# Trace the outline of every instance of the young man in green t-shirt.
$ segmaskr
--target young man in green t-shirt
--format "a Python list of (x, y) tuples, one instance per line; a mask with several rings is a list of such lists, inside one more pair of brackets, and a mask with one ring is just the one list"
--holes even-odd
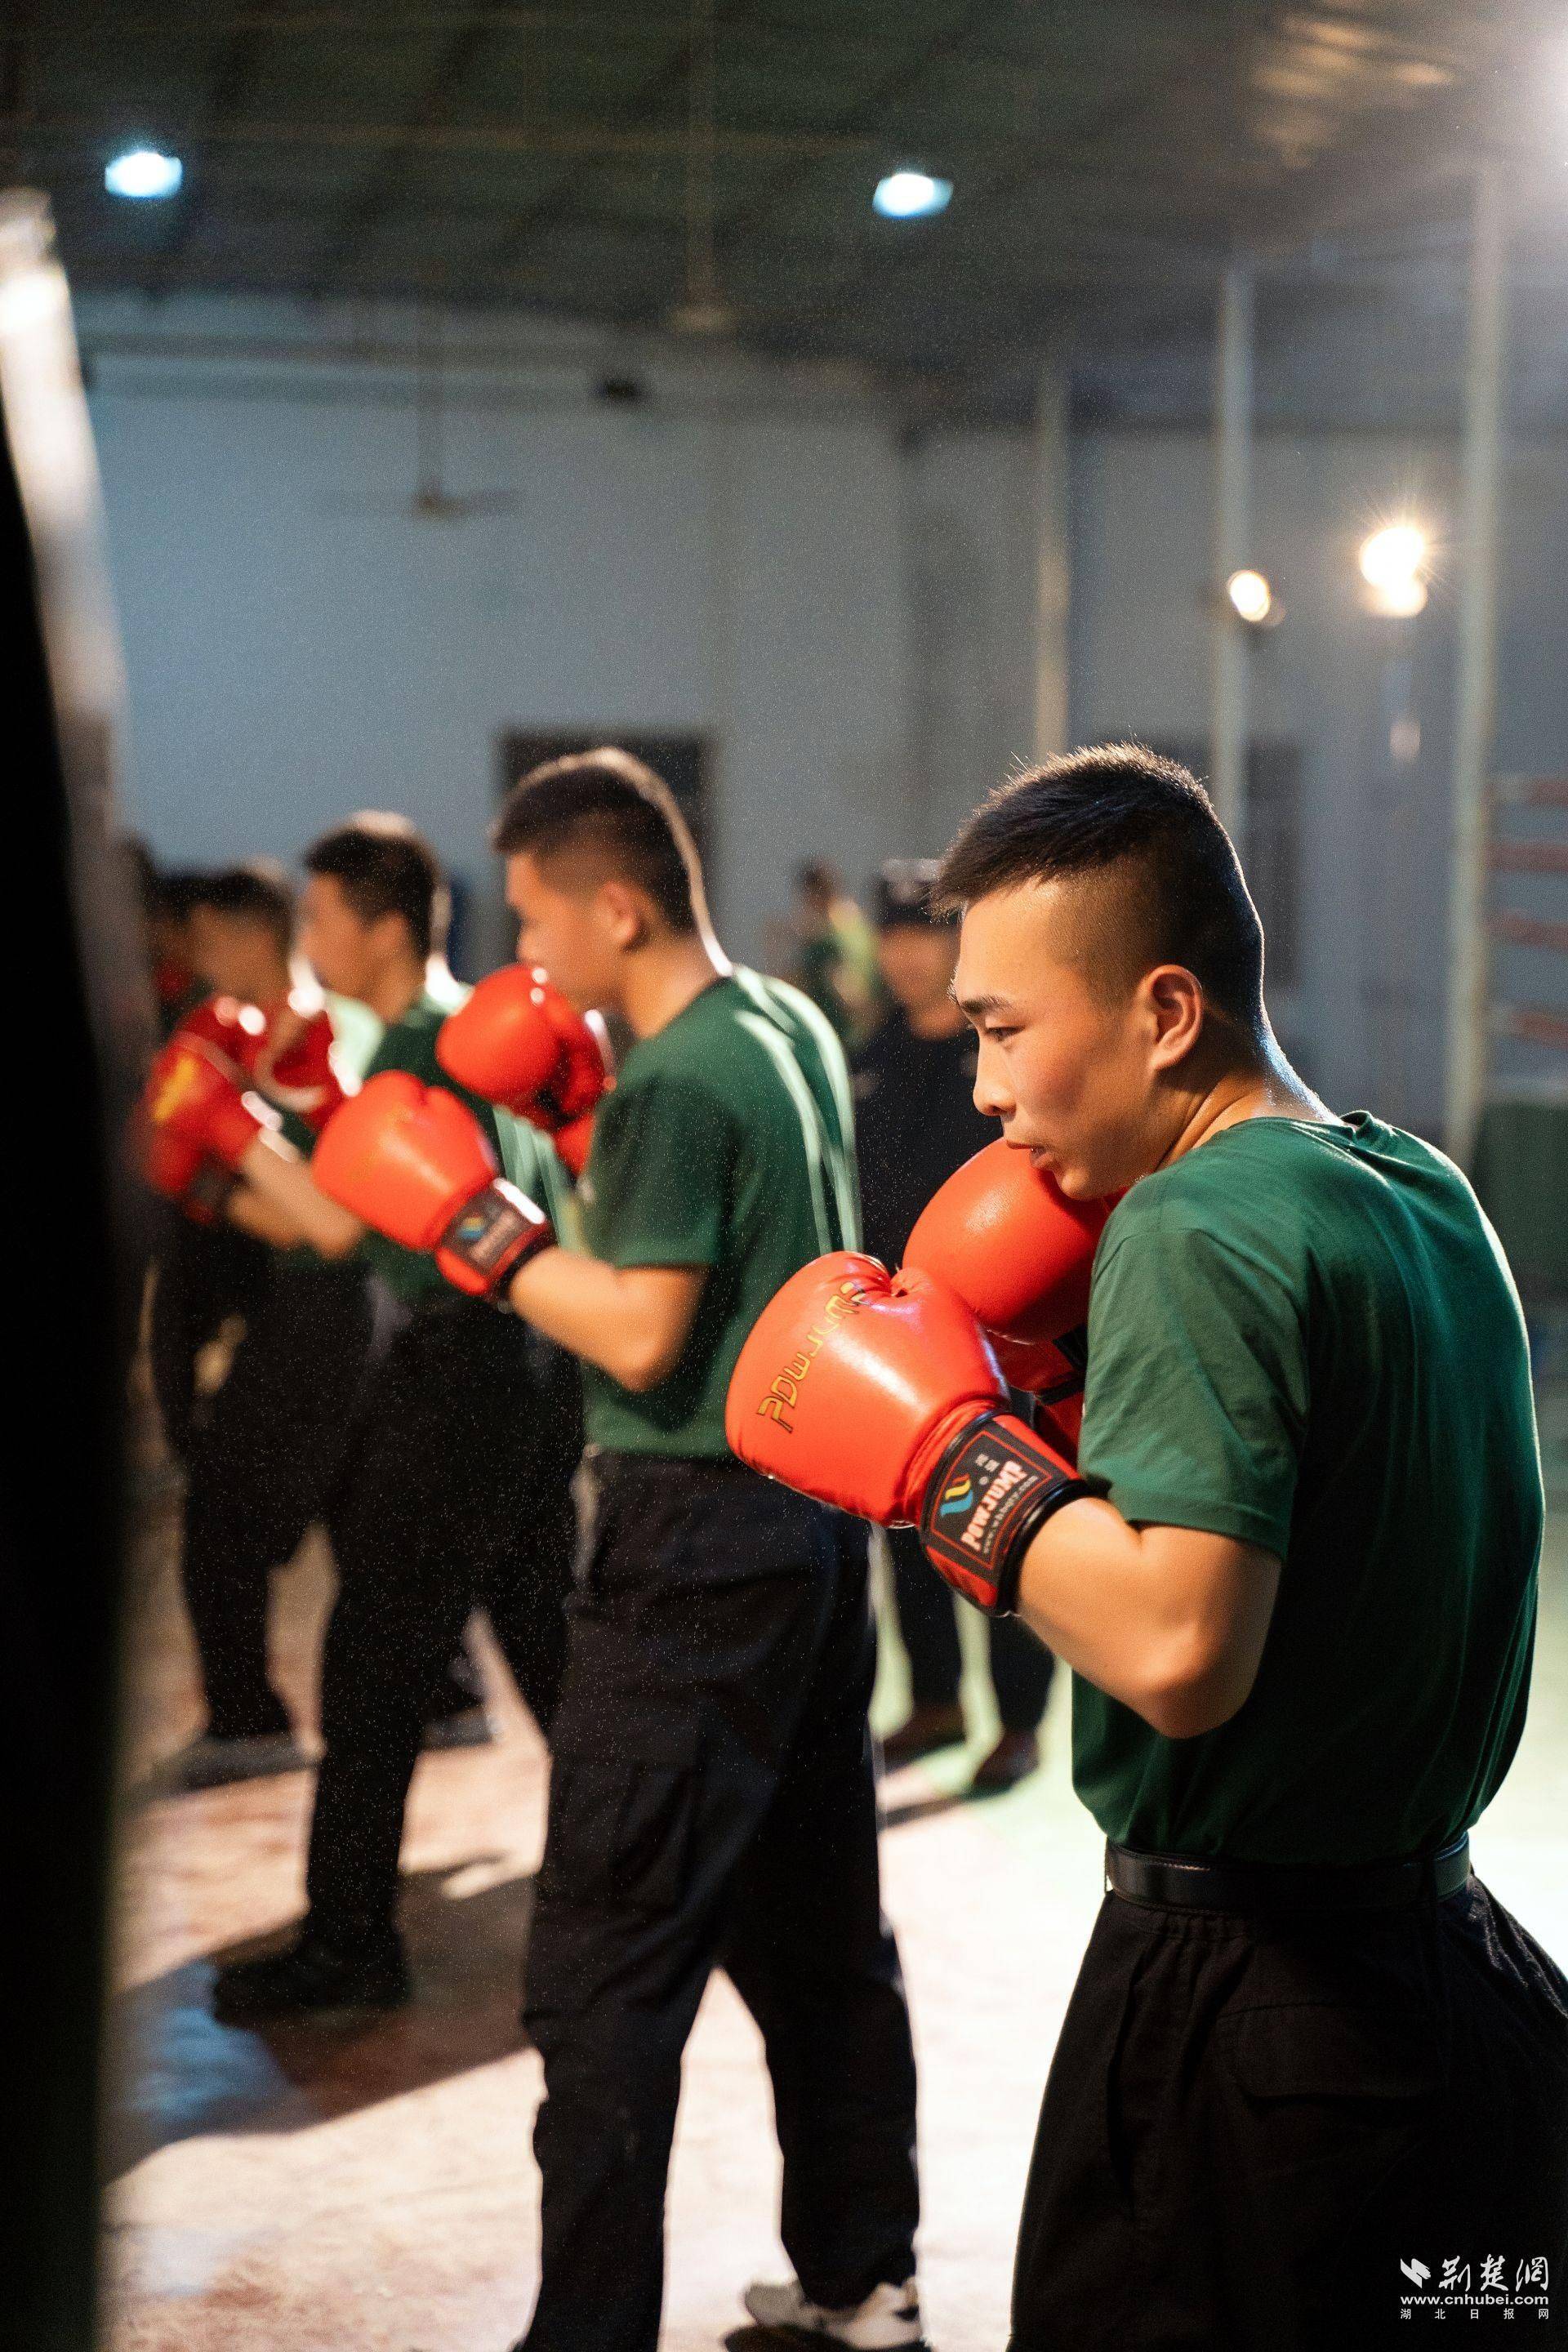
[[(242, 1170), (255, 1224), (280, 1245), (305, 1244), (326, 1260), (363, 1259), (371, 1269), (377, 1336), (323, 1512), (339, 1578), (321, 1663), (322, 1739), (307, 1862), (308, 1916), (281, 1949), (222, 1969), (214, 1990), (216, 2013), (230, 2021), (400, 2001), (410, 1985), (396, 1919), (397, 1863), (406, 1795), (426, 1728), (472, 1608), (484, 1607), (525, 1700), (547, 1732), (566, 1648), (563, 1612), (576, 1531), (570, 1486), (581, 1436), (579, 1383), (568, 1359), (520, 1325), (450, 1291), (425, 1254), (396, 1248), (321, 1192), (306, 1160), (281, 1137), (261, 1135)], [(458, 1097), (516, 1177), (559, 1209), (566, 1190), (563, 1171), (544, 1139), (456, 1087), (436, 1063), (436, 1036), (453, 1003), (431, 994), (426, 966), (441, 941), (445, 887), (435, 855), (405, 818), (367, 813), (323, 837), (306, 855), (300, 946), (325, 988), (367, 1006), (384, 1028), (366, 1076), (397, 1069)]]
[[(595, 1519), (571, 1622), (547, 1840), (531, 1942), (525, 2019), (546, 2070), (534, 2143), (542, 2178), (542, 2280), (528, 2352), (653, 2352), (662, 2298), (664, 2188), (684, 2046), (709, 1972), (722, 1964), (763, 2030), (784, 2163), (782, 2233), (802, 2282), (799, 2306), (857, 2313), (885, 2346), (917, 2342), (913, 2057), (896, 1948), (880, 1907), (868, 1705), (874, 1669), (864, 1528), (757, 1479), (729, 1454), (722, 1409), (734, 1359), (765, 1299), (805, 1260), (858, 1235), (847, 1067), (828, 1024), (795, 990), (731, 965), (712, 935), (690, 837), (661, 782), (624, 755), (601, 753), (544, 768), (519, 785), (497, 829), (524, 958), (541, 963), (577, 1007), (619, 1013), (636, 1040), (599, 1111), (580, 1196), (589, 1257), (546, 1250), (523, 1268), (510, 1291), (514, 1308), (583, 1359)], [(781, 2291), (752, 2290), (756, 2316)]]
[(428, 1235), (455, 1283), (500, 1292), (516, 1314), (583, 1360), (593, 1510), (570, 1607), (567, 1670), (553, 1728), (551, 1809), (531, 1936), (524, 2018), (546, 2074), (533, 2144), (542, 2177), (542, 2278), (527, 2352), (654, 2352), (662, 2302), (664, 2195), (684, 2049), (710, 1972), (724, 1967), (764, 2034), (784, 2163), (781, 2228), (798, 2281), (749, 2291), (748, 2307), (763, 2324), (836, 2329), (877, 2352), (918, 2345), (914, 2063), (896, 1947), (880, 1908), (869, 1704), (875, 1663), (864, 1527), (756, 1477), (730, 1454), (723, 1424), (725, 1392), (745, 1336), (772, 1293), (810, 1258), (858, 1238), (847, 1067), (829, 1024), (796, 990), (731, 965), (711, 931), (691, 837), (662, 781), (623, 753), (608, 750), (550, 764), (518, 784), (497, 828), (525, 964), (542, 966), (575, 1009), (618, 1013), (635, 1040), (597, 1113), (579, 1194), (587, 1253), (556, 1246), (536, 1207), (489, 1181), (486, 1161), (447, 1116), (393, 1088), (352, 1105), (332, 1171), (341, 1199), (389, 1231)]
[(1075, 1672), (1074, 1780), (1107, 1834), (1107, 1894), (1052, 2063), (1023, 2218), (1013, 2307), (1015, 2352), (1187, 2345), (1295, 2352), (1387, 2338), (1441, 2264), (1540, 2318), (1568, 2246), (1568, 1980), (1468, 1870), (1468, 1836), (1514, 1757), (1524, 1717), (1543, 1509), (1522, 1316), (1499, 1246), (1461, 1173), (1436, 1150), (1365, 1113), (1333, 1115), (1284, 1061), (1263, 1009), (1263, 936), (1231, 845), (1194, 780), (1134, 746), (1058, 760), (997, 789), (949, 850), (941, 887), (964, 914), (955, 992), (981, 1039), (976, 1097), (1070, 1204), (1117, 1195), (1092, 1270), (1084, 1421), (1077, 1468), (1014, 1420), (983, 1332), (951, 1287), (842, 1256), (798, 1278), (763, 1318), (736, 1375), (729, 1424), (745, 1457), (812, 1493), (920, 1526), (929, 1558), (973, 1600), (1016, 1612)]

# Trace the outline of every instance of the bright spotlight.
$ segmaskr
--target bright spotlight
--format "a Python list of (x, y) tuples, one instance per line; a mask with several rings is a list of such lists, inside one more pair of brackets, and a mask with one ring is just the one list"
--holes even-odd
[(1419, 575), (1398, 578), (1373, 589), (1370, 601), (1375, 613), (1391, 617), (1413, 617), (1425, 608), (1428, 601), (1428, 587)]
[(1262, 572), (1250, 569), (1241, 569), (1231, 574), (1226, 583), (1226, 594), (1237, 615), (1249, 625), (1260, 625), (1268, 620), (1273, 608), (1274, 600), (1270, 583)]
[(117, 156), (106, 167), (104, 176), (106, 190), (122, 199), (144, 200), (168, 198), (179, 189), (183, 179), (183, 165), (179, 158), (151, 148), (137, 148)]
[(881, 178), (873, 194), (873, 208), (885, 218), (906, 219), (926, 216), (944, 211), (952, 195), (952, 183), (916, 170), (901, 168)]
[(1394, 592), (1405, 591), (1418, 577), (1429, 550), (1426, 534), (1414, 524), (1403, 523), (1382, 527), (1364, 539), (1359, 552), (1359, 566), (1363, 578), (1374, 590)]

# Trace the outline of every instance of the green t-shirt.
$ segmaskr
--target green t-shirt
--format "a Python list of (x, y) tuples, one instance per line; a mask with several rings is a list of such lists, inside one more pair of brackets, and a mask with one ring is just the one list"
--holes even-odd
[[(447, 992), (426, 990), (399, 1021), (386, 1027), (364, 1071), (365, 1080), (386, 1070), (407, 1071), (427, 1086), (439, 1086), (468, 1105), (478, 1118), (499, 1160), (501, 1172), (546, 1211), (559, 1232), (570, 1217), (570, 1185), (552, 1144), (534, 1129), (458, 1086), (441, 1067), (436, 1056), (436, 1037), (454, 1006)], [(408, 1250), (372, 1231), (362, 1243), (363, 1258), (399, 1300), (409, 1306), (452, 1291), (431, 1255)]]
[(1082, 1471), (1129, 1520), (1205, 1529), (1262, 1546), (1283, 1560), (1277, 1602), (1254, 1688), (1231, 1720), (1194, 1738), (1170, 1739), (1079, 1677), (1074, 1683), (1074, 1776), (1079, 1793), (1110, 1838), (1146, 1851), (1260, 1862), (1358, 1863), (1436, 1849), (1473, 1824), (1502, 1780), (1522, 1732), (1535, 1616), (1542, 1497), (1524, 1322), (1501, 1249), (1463, 1175), (1436, 1150), (1362, 1112), (1327, 1125), (1260, 1118), (1237, 1125), (1136, 1185), (1112, 1213), (1095, 1265), (1089, 1307)]
[(849, 1087), (845, 1057), (827, 1020), (795, 988), (740, 969), (707, 988), (665, 1028), (635, 1045), (596, 1115), (593, 1148), (578, 1196), (588, 1249), (616, 1266), (703, 1267), (708, 1272), (690, 1336), (673, 1371), (649, 1391), (635, 1394), (593, 1366), (584, 1364), (587, 1435), (596, 1445), (633, 1453), (712, 1459), (727, 1455), (722, 1420), (728, 1383), (742, 1343), (766, 1302), (801, 1265), (830, 1250), (857, 1245), (859, 1228)]

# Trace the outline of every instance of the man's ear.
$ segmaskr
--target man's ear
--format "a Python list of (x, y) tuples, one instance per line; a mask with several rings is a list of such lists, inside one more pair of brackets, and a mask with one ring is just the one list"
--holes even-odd
[(412, 947), (412, 939), (406, 920), (401, 914), (389, 910), (374, 918), (368, 927), (374, 956), (389, 960)]
[(1144, 976), (1142, 987), (1154, 1032), (1152, 1059), (1156, 1069), (1173, 1069), (1194, 1049), (1204, 1028), (1205, 1001), (1202, 986), (1192, 972), (1180, 965), (1159, 966)]
[(642, 946), (647, 939), (650, 926), (647, 908), (643, 894), (628, 883), (614, 878), (602, 882), (595, 895), (598, 912), (612, 942), (622, 952)]

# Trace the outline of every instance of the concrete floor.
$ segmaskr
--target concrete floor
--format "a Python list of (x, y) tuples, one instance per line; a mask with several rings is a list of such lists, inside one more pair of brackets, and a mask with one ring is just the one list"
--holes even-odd
[[(502, 1737), (491, 1749), (425, 1759), (417, 1773), (405, 1851), (405, 1916), (421, 1995), (413, 2008), (365, 2027), (239, 2031), (216, 2025), (205, 2005), (214, 1962), (278, 1928), (298, 1911), (308, 1774), (197, 1796), (126, 1805), (119, 1992), (112, 2032), (123, 2078), (111, 2133), (108, 2261), (114, 2352), (504, 2352), (527, 2322), (537, 2270), (537, 2182), (529, 2145), (541, 2070), (515, 2027), (517, 1956), (542, 1836), (546, 1759), (500, 1671), (491, 1673)], [(922, 2273), (930, 2337), (944, 2352), (987, 2352), (1004, 2343), (1011, 2249), (1037, 2104), (1059, 2020), (1099, 1898), (1099, 1840), (1068, 1781), (1068, 1693), (1060, 1676), (1047, 1717), (1045, 1769), (1020, 1791), (982, 1806), (952, 1801), (971, 1760), (956, 1751), (885, 1782), (884, 1887), (904, 1954), (921, 2069)], [(725, 1982), (713, 1981), (689, 2048), (670, 2191), (665, 2343), (672, 2352), (705, 2352), (742, 2326), (739, 2291), (752, 2276), (785, 2273), (774, 2230), (776, 2172), (767, 2086), (754, 2029)], [(1509, 1783), (1475, 1837), (1478, 1865), (1497, 1894), (1559, 1958), (1568, 1957), (1568, 1543), (1550, 1543), (1531, 1724)], [(173, 1492), (148, 1508), (136, 1599), (136, 1664), (128, 1778), (187, 1735), (198, 1716), (191, 1655), (174, 1586)], [(276, 1636), (281, 1679), (306, 1721), (313, 1720), (313, 1660), (331, 1580), (324, 1559), (312, 1549), (279, 1580)], [(900, 1668), (893, 1654), (879, 1693), (879, 1718), (898, 1720)]]

